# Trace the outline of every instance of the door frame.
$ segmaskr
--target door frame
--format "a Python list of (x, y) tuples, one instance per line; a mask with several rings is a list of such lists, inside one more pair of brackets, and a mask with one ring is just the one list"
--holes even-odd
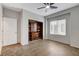
[[(2, 45), (5, 46), (10, 46), (8, 45), (4, 45), (4, 18), (10, 18), (12, 17), (3, 17), (2, 22)], [(16, 40), (18, 40), (18, 30), (17, 29), (18, 27), (16, 27), (16, 32), (17, 30), (16, 34), (17, 32), (16, 36)], [(17, 23), (16, 21), (17, 25), (18, 26), (18, 25), (17, 21), (18, 23), (17, 18), (12, 18), (14, 19), (16, 19)], [(15, 44), (11, 44), (9, 45), (13, 45)], [(16, 45), (18, 43), (17, 41)]]
[(28, 40), (30, 43), (29, 36), (29, 24), (30, 20), (35, 21), (41, 23), (42, 23), (42, 41), (43, 39), (43, 26), (44, 28), (43, 23), (44, 22), (36, 20), (28, 19)]

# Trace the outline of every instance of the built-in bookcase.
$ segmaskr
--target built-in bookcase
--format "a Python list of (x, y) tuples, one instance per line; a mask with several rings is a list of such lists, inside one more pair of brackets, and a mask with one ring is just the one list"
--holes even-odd
[(33, 20), (29, 20), (29, 39), (30, 41), (39, 39), (43, 39), (43, 24), (44, 23)]

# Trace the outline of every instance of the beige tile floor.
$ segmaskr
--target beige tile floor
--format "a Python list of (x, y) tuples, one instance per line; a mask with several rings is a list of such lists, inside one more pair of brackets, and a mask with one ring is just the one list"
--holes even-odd
[(19, 44), (8, 46), (2, 48), (2, 52), (1, 56), (79, 56), (79, 49), (77, 48), (72, 47), (68, 45), (61, 43), (50, 40), (36, 40), (29, 43), (31, 44), (23, 46), (22, 46)]

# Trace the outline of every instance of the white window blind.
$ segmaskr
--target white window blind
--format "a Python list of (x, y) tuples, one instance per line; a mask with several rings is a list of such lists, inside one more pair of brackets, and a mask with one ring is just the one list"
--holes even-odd
[(50, 23), (50, 34), (54, 34), (61, 35), (66, 35), (66, 19), (62, 19), (64, 20), (60, 20), (52, 21)]

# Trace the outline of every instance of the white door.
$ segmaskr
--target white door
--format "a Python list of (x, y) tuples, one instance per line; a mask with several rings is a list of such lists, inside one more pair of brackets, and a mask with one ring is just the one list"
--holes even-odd
[(3, 20), (3, 44), (4, 46), (14, 44), (18, 43), (17, 42), (17, 19), (13, 18), (4, 17)]

